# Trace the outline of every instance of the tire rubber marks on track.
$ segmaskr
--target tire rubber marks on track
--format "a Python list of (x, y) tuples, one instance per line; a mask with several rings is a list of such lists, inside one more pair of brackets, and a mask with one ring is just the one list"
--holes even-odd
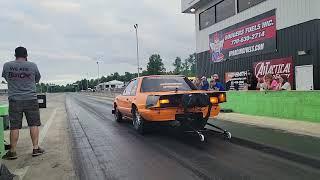
[[(106, 175), (103, 171), (101, 166), (93, 149), (93, 147), (86, 132), (85, 133), (85, 128), (83, 124), (81, 122), (77, 114), (81, 111), (76, 112), (72, 107), (69, 98), (66, 103), (66, 105), (68, 116), (69, 122), (70, 120), (72, 134), (74, 143), (73, 147), (76, 151), (75, 156), (75, 162), (77, 165), (77, 173), (80, 177), (80, 179), (106, 179)], [(76, 140), (80, 138), (82, 140)], [(75, 102), (75, 99), (72, 100)], [(81, 141), (81, 143), (78, 142)]]
[[(204, 173), (199, 170), (198, 169), (193, 167), (192, 164), (188, 163), (181, 158), (180, 159), (179, 155), (174, 152), (173, 152), (168, 149), (157, 144), (153, 142), (149, 141), (149, 142), (151, 146), (152, 147), (168, 158), (173, 160), (178, 163), (183, 167), (189, 170), (194, 173), (194, 175), (202, 179), (207, 180), (212, 179)], [(77, 104), (84, 108), (84, 104), (87, 104), (86, 109), (87, 110), (91, 112), (100, 118), (105, 119), (105, 118), (109, 119), (109, 118), (103, 115), (101, 115), (97, 112), (96, 112), (94, 108), (88, 107), (89, 106), (88, 103), (85, 102), (79, 99), (77, 99), (78, 102), (82, 102)], [(136, 134), (136, 132), (134, 131), (132, 131), (132, 135), (137, 137), (141, 135)], [(98, 101), (90, 98), (87, 98), (94, 101)], [(110, 103), (105, 103), (108, 104)], [(111, 103), (110, 105), (112, 105)]]

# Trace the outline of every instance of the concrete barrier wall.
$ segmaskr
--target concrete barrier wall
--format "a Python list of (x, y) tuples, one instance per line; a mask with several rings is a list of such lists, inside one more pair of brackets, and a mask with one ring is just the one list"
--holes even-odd
[(3, 117), (4, 115), (8, 115), (8, 106), (6, 105), (0, 105), (0, 157), (1, 155), (1, 158), (4, 153), (4, 130)]
[(84, 94), (96, 96), (101, 96), (115, 98), (118, 94), (119, 96), (120, 92), (115, 92), (106, 91), (102, 92), (81, 92)]
[(265, 116), (281, 118), (292, 119), (305, 121), (318, 122), (320, 123), (320, 91), (313, 91), (309, 92), (299, 91), (292, 91), (270, 92), (248, 91), (231, 91), (227, 93), (227, 103), (222, 104), (222, 107), (226, 109), (231, 109), (235, 112), (244, 114), (261, 116)]

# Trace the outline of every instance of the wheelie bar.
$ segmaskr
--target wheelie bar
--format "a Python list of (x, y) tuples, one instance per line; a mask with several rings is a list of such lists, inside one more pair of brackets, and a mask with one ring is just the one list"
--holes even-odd
[[(201, 142), (204, 142), (205, 141), (205, 137), (203, 133), (204, 132), (209, 132), (211, 131), (218, 132), (210, 129), (208, 129), (206, 128), (202, 130), (197, 130), (195, 129), (191, 126), (188, 127), (192, 130), (190, 131), (186, 131), (184, 132), (190, 133), (194, 133), (198, 135)], [(220, 133), (223, 134), (226, 139), (230, 140), (232, 136), (230, 132), (219, 127), (209, 123), (206, 124), (217, 129), (221, 131)]]
[(192, 130), (190, 131), (183, 131), (186, 133), (193, 133), (197, 134), (201, 142), (204, 142), (205, 141), (205, 137), (203, 133), (202, 134), (203, 130), (198, 130), (192, 127), (191, 125), (187, 124), (187, 126)]
[(224, 138), (231, 139), (232, 136), (230, 132), (217, 126), (210, 123), (207, 123), (207, 125), (217, 129), (223, 132), (220, 132), (226, 137)]

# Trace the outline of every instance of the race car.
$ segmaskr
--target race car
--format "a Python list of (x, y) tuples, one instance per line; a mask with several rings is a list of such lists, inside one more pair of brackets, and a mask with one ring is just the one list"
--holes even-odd
[(146, 76), (133, 79), (127, 86), (121, 95), (119, 95), (115, 98), (112, 112), (117, 122), (121, 122), (124, 118), (132, 120), (134, 129), (141, 134), (144, 134), (147, 128), (149, 123), (156, 122), (162, 122), (186, 131), (191, 131), (199, 135), (201, 141), (204, 141), (204, 136), (202, 133), (205, 129), (206, 124), (221, 130), (228, 138), (232, 138), (229, 132), (218, 127), (207, 123), (209, 118), (215, 117), (219, 114), (220, 110), (219, 104), (227, 101), (225, 92), (198, 90), (192, 82), (186, 76), (158, 75)]

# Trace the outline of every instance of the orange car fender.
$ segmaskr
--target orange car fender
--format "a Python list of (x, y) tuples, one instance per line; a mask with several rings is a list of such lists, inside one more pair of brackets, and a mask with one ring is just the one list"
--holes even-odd
[(138, 110), (140, 109), (144, 109), (146, 106), (146, 102), (147, 96), (141, 93), (137, 93), (132, 102), (133, 103), (131, 104), (136, 106)]

